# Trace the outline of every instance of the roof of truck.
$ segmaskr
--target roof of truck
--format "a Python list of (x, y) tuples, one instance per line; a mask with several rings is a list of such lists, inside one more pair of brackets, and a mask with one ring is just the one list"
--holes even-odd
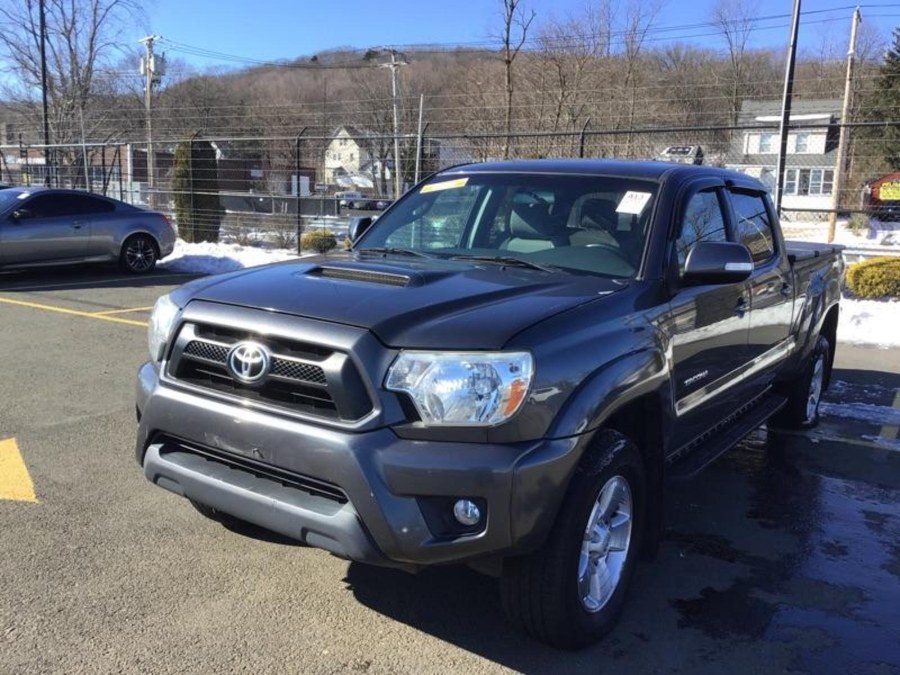
[(660, 161), (642, 160), (644, 161), (604, 159), (536, 159), (532, 160), (513, 160), (466, 164), (451, 167), (439, 173), (443, 174), (486, 172), (600, 175), (615, 176), (658, 181), (665, 176), (673, 177), (679, 175), (683, 177), (700, 174), (718, 176), (724, 179), (733, 179), (743, 182), (753, 179), (743, 174), (729, 170), (708, 166), (698, 166)]

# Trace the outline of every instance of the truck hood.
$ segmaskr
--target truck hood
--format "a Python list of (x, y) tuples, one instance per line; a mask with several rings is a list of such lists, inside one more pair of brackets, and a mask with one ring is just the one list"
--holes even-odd
[(301, 262), (283, 263), (195, 281), (183, 287), (181, 301), (193, 299), (249, 307), (360, 327), (371, 331), (385, 344), (392, 347), (431, 349), (499, 349), (517, 333), (551, 316), (625, 288), (628, 282), (597, 277), (462, 261), (431, 260), (360, 260), (308, 259)]

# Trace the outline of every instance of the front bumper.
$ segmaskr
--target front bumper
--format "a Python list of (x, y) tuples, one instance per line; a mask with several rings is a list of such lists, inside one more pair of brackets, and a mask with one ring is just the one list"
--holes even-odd
[[(549, 529), (585, 441), (583, 437), (510, 444), (486, 444), (402, 440), (386, 427), (364, 432), (338, 431), (208, 398), (173, 387), (160, 385), (156, 368), (148, 362), (138, 372), (137, 403), (140, 420), (135, 455), (149, 481), (185, 497), (346, 558), (369, 563), (410, 567), (470, 560), (497, 553), (523, 552), (539, 546)], [(441, 527), (439, 513), (448, 498), (478, 499), (487, 506), (482, 526), (471, 532), (453, 533)], [(347, 500), (325, 497), (294, 487), (293, 477), (334, 486)]]

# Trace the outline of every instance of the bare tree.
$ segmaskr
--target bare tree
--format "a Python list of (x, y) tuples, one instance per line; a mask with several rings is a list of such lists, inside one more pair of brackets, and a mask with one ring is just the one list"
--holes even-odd
[[(73, 143), (97, 131), (112, 110), (108, 105), (110, 98), (118, 92), (116, 73), (111, 67), (119, 48), (119, 31), (128, 19), (133, 21), (141, 16), (140, 3), (135, 0), (45, 0), (48, 115), (52, 143)], [(38, 95), (42, 83), (40, 14), (38, 0), (4, 0), (0, 5), (0, 51), (7, 65), (7, 72), (15, 78), (5, 87), (5, 97), (16, 104), (31, 138), (38, 139), (42, 116)], [(68, 157), (69, 163), (78, 166), (82, 162), (73, 162), (74, 157)]]
[(758, 13), (757, 7), (753, 6), (746, 0), (718, 0), (713, 9), (713, 22), (718, 28), (725, 41), (728, 50), (730, 123), (736, 125), (739, 115), (747, 77), (747, 67), (746, 58), (747, 46), (753, 27), (753, 23)]
[(522, 0), (502, 0), (503, 26), (501, 38), (505, 78), (505, 121), (504, 126), (506, 135), (503, 146), (503, 157), (508, 159), (512, 122), (512, 103), (514, 90), (513, 75), (513, 65), (527, 38), (527, 33), (536, 15), (533, 9), (527, 14), (522, 6)]

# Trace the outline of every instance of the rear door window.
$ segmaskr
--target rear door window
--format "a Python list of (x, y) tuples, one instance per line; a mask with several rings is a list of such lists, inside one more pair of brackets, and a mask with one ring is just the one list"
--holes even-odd
[(731, 191), (730, 195), (735, 217), (735, 236), (737, 241), (745, 246), (750, 251), (754, 264), (758, 265), (771, 259), (775, 253), (775, 241), (771, 222), (764, 195), (760, 193), (737, 191)]

